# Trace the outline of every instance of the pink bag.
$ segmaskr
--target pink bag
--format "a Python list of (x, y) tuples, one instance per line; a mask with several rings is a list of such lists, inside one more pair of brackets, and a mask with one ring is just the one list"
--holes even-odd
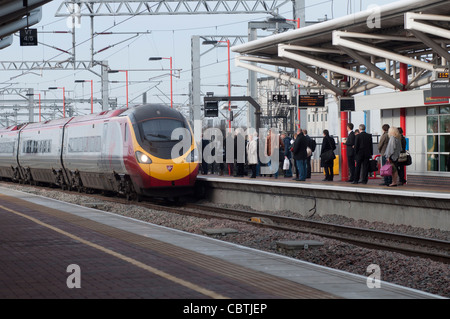
[(380, 175), (383, 176), (392, 176), (392, 166), (388, 163), (387, 163), (381, 167), (380, 170)]

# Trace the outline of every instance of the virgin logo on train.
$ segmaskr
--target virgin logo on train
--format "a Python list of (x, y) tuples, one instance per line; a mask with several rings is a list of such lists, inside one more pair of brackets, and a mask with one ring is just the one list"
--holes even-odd
[(168, 171), (171, 172), (173, 168), (173, 165), (168, 165), (166, 166)]

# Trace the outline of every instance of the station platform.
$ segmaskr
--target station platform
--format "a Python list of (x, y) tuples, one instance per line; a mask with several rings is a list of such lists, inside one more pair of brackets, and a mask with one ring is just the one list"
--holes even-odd
[(381, 186), (382, 178), (370, 178), (367, 184), (354, 184), (342, 181), (339, 175), (335, 175), (333, 181), (323, 181), (324, 175), (320, 173), (314, 173), (305, 181), (296, 181), (291, 177), (285, 178), (282, 174), (278, 178), (272, 177), (237, 177), (226, 175), (199, 175), (197, 179), (199, 189), (209, 201), (219, 204), (231, 204), (247, 206), (262, 212), (287, 211), (298, 214), (299, 217), (308, 217), (315, 214), (321, 216), (332, 214), (339, 215), (357, 220), (361, 219), (371, 222), (381, 222), (397, 225), (406, 225), (428, 229), (434, 228), (445, 231), (450, 231), (450, 187), (439, 185), (426, 185), (411, 183), (395, 187)]
[[(197, 299), (249, 299), (253, 300), (300, 299), (352, 299), (356, 298), (379, 299), (410, 299), (441, 298), (434, 295), (384, 282), (380, 282), (380, 288), (368, 288), (366, 277), (331, 269), (294, 259), (156, 225), (106, 212), (0, 187), (0, 299), (37, 298), (41, 299), (102, 298), (110, 299), (117, 298), (179, 299), (186, 300), (179, 308), (167, 309), (166, 314), (172, 311), (182, 314), (186, 306), (198, 305)], [(222, 307), (223, 313), (233, 308), (229, 307)]]

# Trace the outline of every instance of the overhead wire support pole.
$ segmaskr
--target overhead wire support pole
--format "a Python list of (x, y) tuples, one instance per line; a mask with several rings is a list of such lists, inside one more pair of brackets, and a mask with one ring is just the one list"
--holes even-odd
[(151, 57), (150, 56), (149, 61), (153, 61), (165, 59), (169, 59), (170, 61), (170, 92), (171, 108), (173, 108), (173, 58), (171, 57), (165, 58), (167, 57)]
[[(203, 41), (203, 44), (211, 44), (215, 45), (218, 43), (226, 43), (227, 45), (228, 59), (228, 96), (231, 97), (231, 65), (230, 40), (228, 39), (225, 41), (213, 40), (209, 40)], [(229, 113), (228, 126), (231, 131), (231, 100), (229, 100), (228, 103), (228, 109)]]

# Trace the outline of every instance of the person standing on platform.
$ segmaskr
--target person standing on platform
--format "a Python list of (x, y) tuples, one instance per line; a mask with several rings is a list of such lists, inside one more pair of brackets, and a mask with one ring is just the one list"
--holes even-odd
[[(292, 159), (293, 157), (294, 144), (298, 136), (298, 132), (294, 133), (293, 140), (291, 142), (291, 146), (290, 144), (289, 148), (292, 154)], [(296, 176), (292, 179), (295, 180), (299, 180), (299, 176), (300, 176), (299, 172), (299, 168), (298, 168), (296, 160), (294, 158), (293, 163), (294, 161), (295, 174)]]
[[(365, 132), (365, 125), (360, 123), (359, 127), (360, 133), (356, 136), (355, 141), (355, 156), (356, 160), (355, 179), (351, 184), (358, 184), (359, 182), (363, 184), (367, 184), (368, 180), (368, 175), (369, 161), (373, 154), (373, 150), (372, 135)], [(361, 181), (358, 181), (358, 177), (361, 177)]]
[(236, 173), (235, 177), (244, 177), (245, 173), (245, 151), (246, 147), (245, 145), (246, 141), (242, 129), (241, 130), (240, 128), (235, 130), (234, 145), (234, 158), (236, 165)]
[(246, 147), (247, 153), (247, 161), (252, 173), (251, 178), (256, 178), (256, 167), (258, 163), (258, 156), (257, 149), (258, 151), (257, 142), (257, 134), (256, 131), (253, 135), (249, 135), (249, 140)]
[[(386, 159), (384, 155), (389, 141), (389, 138), (388, 131), (390, 127), (387, 123), (382, 126), (383, 133), (380, 139), (378, 146), (378, 151), (381, 155), (382, 162), (382, 166), (386, 164)], [(386, 186), (392, 183), (392, 176), (384, 176), (384, 182), (379, 185), (384, 185)]]
[(205, 159), (204, 152), (204, 151), (206, 147), (209, 143), (209, 140), (208, 140), (203, 137), (202, 138), (202, 162), (201, 167), (202, 175), (207, 175), (208, 173), (208, 164)]
[(355, 179), (355, 152), (354, 148), (355, 140), (355, 134), (353, 131), (354, 126), (352, 123), (348, 123), (347, 126), (348, 135), (346, 140), (344, 144), (347, 146), (347, 157), (349, 174), (349, 178), (347, 182), (353, 182)]
[[(399, 178), (399, 185), (402, 185), (407, 183), (406, 179), (405, 178), (405, 172), (406, 166), (399, 163), (397, 166)], [(403, 134), (403, 129), (400, 127), (398, 127), (399, 135), (401, 140), (401, 144), (402, 148), (401, 153), (405, 153), (406, 151), (406, 139)]]
[(389, 136), (389, 141), (384, 155), (392, 168), (392, 183), (386, 186), (393, 187), (397, 186), (398, 180), (398, 172), (397, 168), (398, 164), (398, 159), (402, 148), (401, 141), (401, 137), (397, 128), (391, 126), (388, 132)]
[(226, 166), (228, 173), (229, 176), (232, 176), (234, 172), (234, 140), (233, 133), (229, 131), (227, 131), (226, 136), (224, 143), (224, 163), (226, 163)]
[(297, 137), (294, 143), (293, 151), (293, 155), (294, 159), (297, 163), (297, 167), (299, 171), (299, 177), (296, 181), (304, 181), (306, 180), (307, 168), (306, 159), (307, 161), (307, 140), (301, 129), (299, 129)]
[[(333, 181), (334, 175), (334, 157), (335, 159), (334, 150), (336, 149), (336, 145), (334, 140), (329, 134), (329, 132), (326, 128), (323, 132), (324, 138), (323, 136), (321, 155), (321, 167), (323, 167), (325, 172), (325, 177), (322, 181)], [(327, 151), (331, 151), (333, 154), (333, 158), (329, 159), (324, 158), (325, 153), (329, 152)]]
[(292, 171), (291, 158), (291, 154), (290, 150), (291, 144), (291, 138), (283, 131), (281, 135), (282, 140), (284, 145), (283, 152), (283, 157), (280, 157), (280, 162), (282, 159), (283, 163), (286, 158), (289, 162), (289, 167), (287, 170), (283, 170), (285, 171), (284, 176), (285, 178), (292, 177), (293, 175)]
[[(272, 129), (268, 135), (266, 141), (266, 151), (268, 156), (272, 158), (272, 154), (276, 154), (277, 151), (279, 155), (280, 149), (284, 149), (284, 144), (279, 134), (277, 133)], [(278, 162), (273, 164), (271, 159), (269, 160), (268, 165), (273, 173), (274, 177), (277, 179), (279, 174), (280, 158), (278, 158)], [(278, 144), (276, 141), (277, 137), (278, 139)]]
[[(303, 133), (305, 136), (307, 140), (307, 145), (309, 148), (311, 152), (307, 157), (306, 164), (307, 162), (307, 172), (306, 177), (307, 179), (311, 178), (311, 159), (316, 147), (316, 143), (314, 139), (311, 139), (307, 133), (307, 129), (303, 129)], [(308, 153), (308, 149), (307, 152)]]

